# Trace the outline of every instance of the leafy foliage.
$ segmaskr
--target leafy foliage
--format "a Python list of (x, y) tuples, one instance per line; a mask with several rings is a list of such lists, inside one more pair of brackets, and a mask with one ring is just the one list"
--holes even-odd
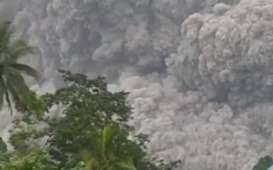
[[(165, 164), (164, 161), (150, 160), (145, 150), (145, 144), (147, 140), (144, 135), (132, 136), (132, 128), (125, 123), (130, 119), (130, 108), (126, 100), (127, 93), (123, 92), (119, 92), (113, 93), (107, 90), (107, 84), (102, 76), (91, 80), (86, 76), (81, 74), (72, 74), (72, 72), (60, 70), (61, 73), (66, 83), (66, 86), (58, 90), (53, 94), (47, 94), (42, 97), (43, 101), (47, 106), (46, 110), (50, 110), (54, 107), (59, 107), (61, 111), (57, 113), (51, 113), (43, 117), (36, 117), (25, 115), (14, 122), (15, 126), (11, 134), (10, 142), (16, 150), (18, 155), (24, 155), (31, 152), (37, 148), (44, 148), (49, 151), (45, 158), (52, 161), (41, 161), (47, 163), (54, 162), (53, 170), (56, 166), (58, 170), (67, 170), (72, 169), (79, 170), (83, 165), (85, 170), (171, 170), (176, 163)], [(36, 140), (38, 145), (42, 140), (46, 140), (46, 144), (42, 146), (32, 145)], [(40, 160), (39, 156), (34, 153), (36, 159)]]
[(0, 138), (0, 162), (4, 162), (8, 160), (7, 150), (7, 146), (3, 140), (4, 139)]
[(0, 170), (58, 170), (58, 169), (54, 164), (53, 162), (50, 162), (49, 156), (46, 152), (42, 151), (34, 151), (24, 156), (22, 156), (14, 158), (13, 159), (11, 162), (4, 164), (1, 165)]
[(2, 154), (7, 152), (7, 146), (3, 140), (4, 139), (0, 138), (0, 153)]
[(269, 167), (273, 165), (273, 160), (270, 156), (266, 156), (262, 158), (261, 158), (257, 164), (257, 165), (254, 166), (253, 170), (268, 170)]

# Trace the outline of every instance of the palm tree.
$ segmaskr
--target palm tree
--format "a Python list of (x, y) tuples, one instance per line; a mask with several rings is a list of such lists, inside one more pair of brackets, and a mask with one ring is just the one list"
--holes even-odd
[[(136, 166), (134, 165), (133, 158), (136, 156), (134, 152), (130, 153), (132, 150), (131, 142), (127, 140), (127, 135), (120, 127), (116, 126), (108, 126), (103, 128), (102, 132), (93, 136), (93, 140), (92, 145), (94, 146), (90, 153), (82, 152), (85, 162), (85, 170), (137, 170)], [(128, 153), (125, 151), (128, 150)]]
[(28, 54), (32, 53), (32, 49), (26, 42), (26, 41), (14, 38), (13, 30), (11, 27), (9, 22), (5, 22), (0, 25), (0, 108), (2, 108), (4, 101), (6, 101), (10, 110), (12, 115), (12, 102), (14, 102), (16, 108), (26, 109), (26, 104), (25, 97), (29, 95), (30, 91), (24, 80), (22, 73), (35, 78), (38, 78), (38, 75), (35, 69), (27, 65), (19, 63), (18, 60)]

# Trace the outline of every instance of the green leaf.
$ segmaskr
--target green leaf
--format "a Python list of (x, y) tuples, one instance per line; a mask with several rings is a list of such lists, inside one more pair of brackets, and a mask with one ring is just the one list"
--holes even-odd
[(0, 154), (6, 153), (7, 151), (7, 145), (6, 144), (0, 136)]
[(258, 161), (258, 163), (254, 166), (253, 170), (268, 170), (269, 167), (273, 165), (273, 160), (270, 156), (266, 156), (262, 158)]
[(0, 80), (0, 82), (4, 90), (6, 101), (10, 110), (11, 116), (13, 113), (12, 102), (11, 101), (7, 86), (5, 81), (3, 77), (1, 77)]
[(28, 54), (33, 53), (33, 48), (30, 46), (29, 46), (27, 42), (23, 40), (17, 40), (11, 44), (10, 47), (13, 49), (10, 51), (11, 61), (16, 61), (20, 58)]
[(26, 74), (27, 75), (37, 79), (40, 77), (37, 71), (31, 67), (29, 66), (28, 65), (15, 63), (16, 64), (10, 64), (11, 67)]
[(109, 127), (105, 127), (103, 130), (103, 136), (102, 134), (103, 138), (102, 140), (103, 142), (103, 148), (106, 148), (109, 143), (110, 143), (111, 137), (111, 128)]
[(5, 90), (3, 86), (2, 87), (2, 83), (0, 83), (0, 110), (3, 106), (4, 100)]

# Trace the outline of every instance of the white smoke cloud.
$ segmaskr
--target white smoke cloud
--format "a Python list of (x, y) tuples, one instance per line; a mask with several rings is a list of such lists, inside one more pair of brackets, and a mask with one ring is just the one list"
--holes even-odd
[(41, 54), (41, 61), (34, 62), (43, 71), (46, 82), (44, 86), (49, 87), (55, 86), (49, 80), (57, 82), (56, 69), (61, 68), (71, 69), (92, 75), (97, 74), (105, 74), (112, 83), (112, 89), (123, 89), (130, 92), (128, 99), (132, 105), (134, 119), (128, 123), (136, 126), (136, 133), (146, 133), (150, 135), (151, 144), (149, 148), (152, 154), (172, 160), (182, 160), (179, 170), (247, 170), (251, 169), (259, 157), (268, 154), (273, 154), (272, 136), (273, 132), (272, 99), (271, 91), (273, 74), (271, 57), (272, 51), (273, 30), (272, 26), (273, 6), (271, 0), (237, 0), (93, 0), (22, 0), (13, 4), (5, 0), (5, 6), (17, 6), (14, 24), (21, 36), (29, 39), (32, 44), (38, 48)]

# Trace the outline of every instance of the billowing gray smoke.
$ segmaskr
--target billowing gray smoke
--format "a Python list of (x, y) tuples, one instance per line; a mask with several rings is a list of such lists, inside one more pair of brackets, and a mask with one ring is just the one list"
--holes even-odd
[(59, 68), (65, 68), (91, 75), (104, 74), (113, 83), (108, 87), (113, 90), (124, 89), (130, 92), (129, 100), (133, 107), (134, 118), (130, 123), (136, 127), (136, 133), (146, 133), (150, 135), (151, 143), (150, 150), (153, 155), (173, 160), (182, 160), (179, 170), (249, 170), (256, 162), (258, 158), (266, 154), (273, 154), (273, 108), (272, 104), (273, 94), (273, 4), (271, 0), (207, 0), (32, 0), (4, 0), (0, 5), (0, 15), (14, 19), (14, 24), (18, 31), (19, 36), (26, 37), (41, 55), (32, 63), (44, 74), (44, 81), (40, 83), (43, 88), (49, 88), (50, 81), (58, 87), (58, 77), (55, 71)]
[[(195, 14), (189, 17), (184, 23), (182, 29), (182, 41), (177, 54), (172, 56), (168, 61), (170, 67), (170, 72), (175, 74), (183, 83), (185, 89), (199, 90), (204, 92), (212, 100), (228, 102), (231, 106), (240, 108), (258, 102), (262, 102), (272, 99), (273, 75), (273, 71), (272, 66), (273, 62), (272, 58), (273, 50), (273, 31), (272, 19), (273, 13), (272, 9), (273, 4), (266, 1), (245, 1), (231, 10), (226, 12), (223, 16), (219, 15), (205, 15)], [(223, 13), (226, 8), (222, 5), (216, 5), (215, 10), (219, 6), (219, 11)]]

